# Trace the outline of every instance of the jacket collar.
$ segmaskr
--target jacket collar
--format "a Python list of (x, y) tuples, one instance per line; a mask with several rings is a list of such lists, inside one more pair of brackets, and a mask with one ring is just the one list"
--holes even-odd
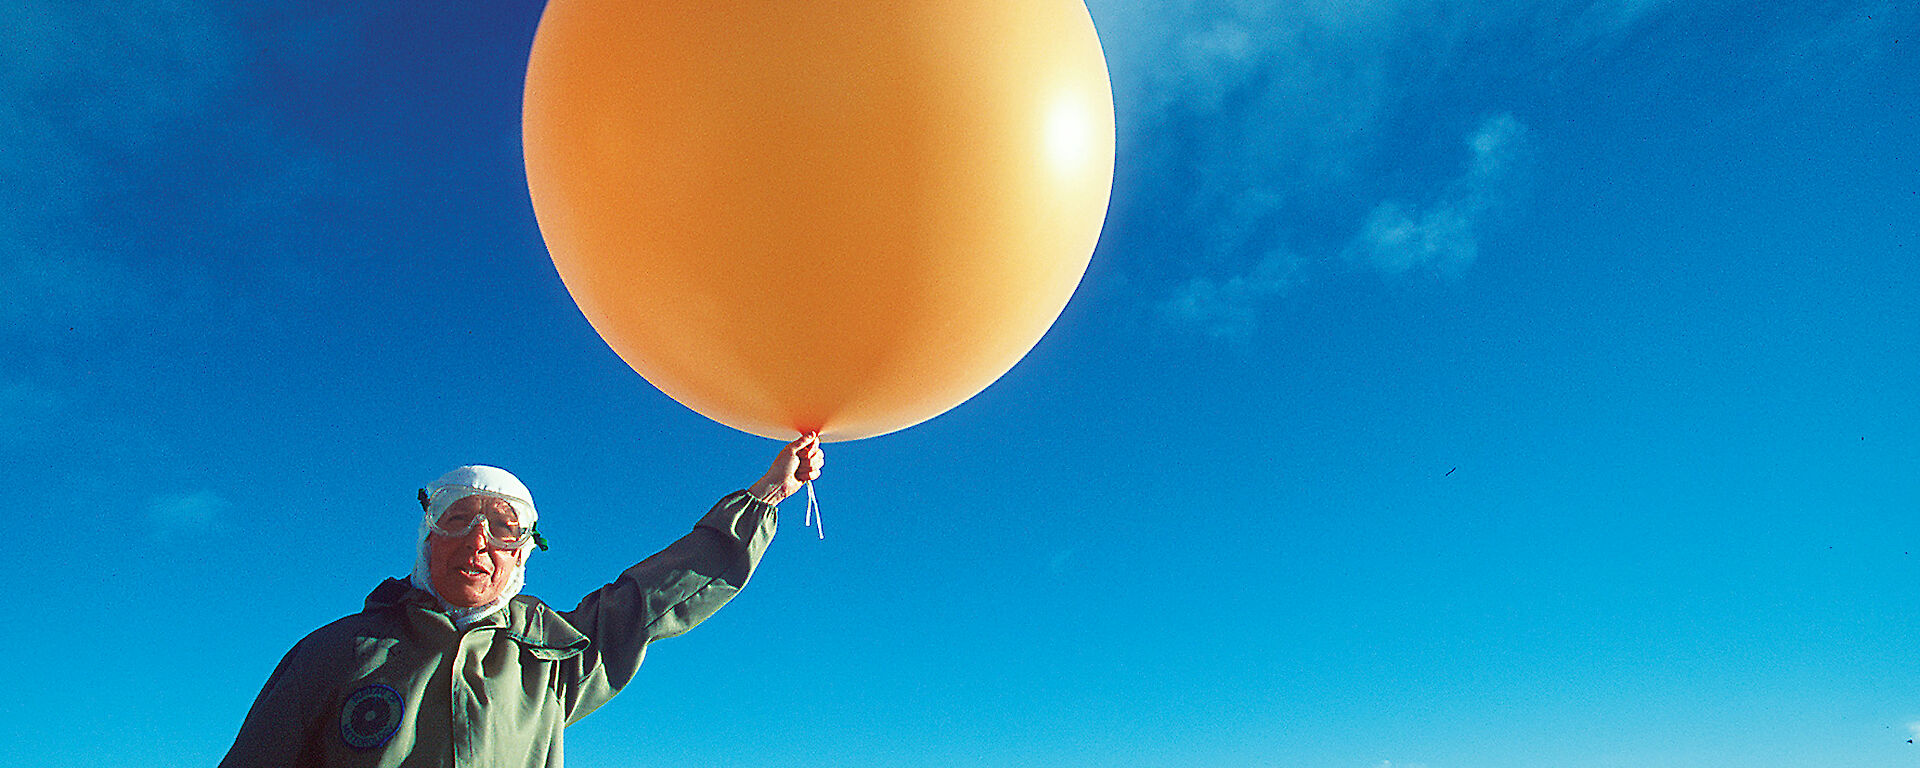
[[(502, 630), (538, 658), (556, 660), (573, 657), (590, 646), (591, 641), (540, 600), (526, 595), (520, 595), (511, 599), (507, 608), (470, 627), (470, 631)], [(428, 619), (437, 627), (443, 624), (446, 631), (453, 631), (452, 625), (431, 595), (400, 579), (387, 579), (366, 597), (365, 613), (395, 609), (405, 611), (411, 619)]]

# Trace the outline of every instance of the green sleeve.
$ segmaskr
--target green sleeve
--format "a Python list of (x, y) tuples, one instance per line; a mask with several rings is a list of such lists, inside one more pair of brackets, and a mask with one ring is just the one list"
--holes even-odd
[(622, 573), (617, 580), (584, 598), (576, 609), (560, 615), (590, 640), (588, 649), (568, 660), (562, 691), (569, 725), (605, 703), (631, 680), (652, 641), (682, 634), (713, 614), (744, 587), (774, 535), (777, 523), (777, 509), (740, 490), (721, 499), (686, 536)]
[(230, 750), (220, 764), (221, 768), (303, 768), (320, 765), (322, 752), (319, 740), (325, 714), (332, 704), (331, 688), (314, 679), (316, 671), (330, 666), (313, 652), (315, 636), (309, 636), (289, 651), (266, 682), (249, 711)]

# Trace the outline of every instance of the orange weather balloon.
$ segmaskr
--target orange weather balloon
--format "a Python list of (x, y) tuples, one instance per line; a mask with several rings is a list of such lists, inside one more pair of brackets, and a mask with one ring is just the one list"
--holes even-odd
[(532, 203), (556, 269), (583, 313), (608, 344), (647, 381), (698, 413), (743, 431), (781, 439), (816, 430), (827, 440), (850, 440), (903, 429), (940, 414), (983, 390), (1026, 354), (1056, 319), (1081, 279), (1105, 219), (1114, 163), (1113, 105), (1107, 70), (1089, 13), (1078, 0), (551, 0), (544, 11), (528, 62), (523, 120), (525, 161)]

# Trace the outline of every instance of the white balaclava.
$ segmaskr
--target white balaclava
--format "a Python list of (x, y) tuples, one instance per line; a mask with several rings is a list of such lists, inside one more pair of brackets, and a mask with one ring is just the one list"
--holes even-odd
[(428, 564), (428, 551), (432, 525), (453, 504), (467, 497), (478, 495), (500, 498), (510, 503), (524, 526), (531, 528), (537, 523), (538, 517), (530, 492), (520, 480), (506, 470), (491, 466), (468, 465), (450, 471), (422, 490), (425, 500), (425, 512), (417, 533), (416, 561), (410, 579), (412, 585), (433, 595), (458, 629), (462, 629), (502, 609), (523, 588), (525, 581), (525, 565), (534, 548), (528, 547), (524, 549), (505, 589), (495, 601), (481, 606), (465, 607), (450, 605), (432, 586)]

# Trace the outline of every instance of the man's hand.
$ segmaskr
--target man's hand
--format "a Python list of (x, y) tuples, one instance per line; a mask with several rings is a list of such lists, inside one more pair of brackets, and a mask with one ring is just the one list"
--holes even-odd
[(806, 435), (782, 448), (773, 461), (767, 473), (758, 481), (747, 489), (752, 495), (770, 504), (776, 504), (800, 489), (802, 485), (820, 476), (824, 458), (816, 435)]

